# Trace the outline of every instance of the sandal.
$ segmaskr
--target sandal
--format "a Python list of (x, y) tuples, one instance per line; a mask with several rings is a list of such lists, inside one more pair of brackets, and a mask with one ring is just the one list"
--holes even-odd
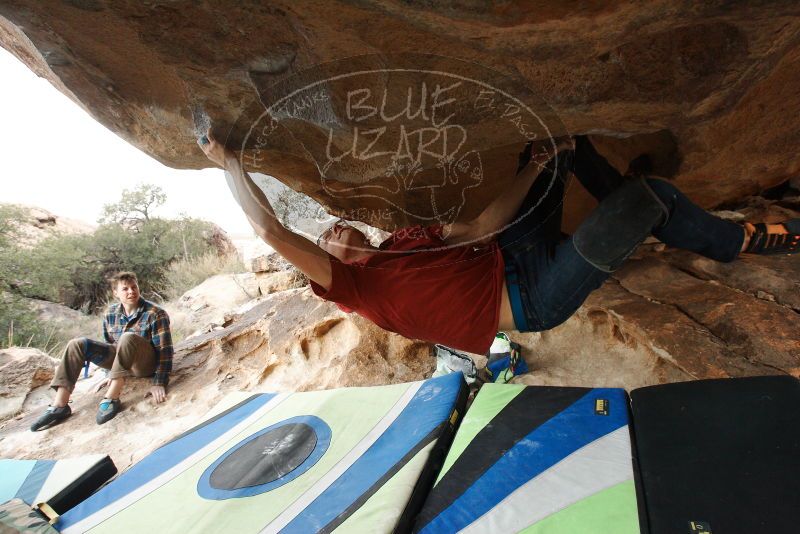
[(781, 254), (793, 254), (800, 251), (800, 218), (775, 224), (782, 224), (787, 231), (787, 234), (769, 233), (765, 223), (758, 223), (752, 225), (755, 229), (746, 248), (743, 252), (746, 253), (766, 255)]

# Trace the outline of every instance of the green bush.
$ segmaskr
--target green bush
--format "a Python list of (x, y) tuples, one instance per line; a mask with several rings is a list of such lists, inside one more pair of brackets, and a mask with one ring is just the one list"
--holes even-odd
[(35, 312), (19, 297), (7, 292), (1, 292), (0, 297), (0, 348), (15, 346), (28, 346), (43, 347), (49, 342), (47, 329), (38, 323)]
[(10, 205), (0, 205), (0, 291), (7, 291), (16, 285), (21, 278), (21, 272), (18, 266), (20, 254), (17, 244), (21, 236), (21, 222), (24, 217), (24, 210), (16, 206)]
[(132, 271), (137, 274), (141, 291), (145, 298), (162, 300), (162, 294), (168, 287), (164, 278), (173, 263), (180, 260), (187, 266), (217, 251), (214, 241), (214, 225), (206, 221), (187, 217), (176, 219), (165, 219), (152, 216), (152, 209), (164, 202), (164, 195), (158, 187), (144, 185), (134, 191), (125, 191), (120, 202), (105, 206), (102, 224), (91, 234), (67, 235), (55, 235), (40, 242), (31, 248), (23, 248), (17, 245), (20, 221), (24, 220), (24, 210), (11, 206), (2, 206), (0, 210), (0, 289), (20, 296), (62, 303), (70, 307), (90, 311), (100, 311), (111, 297), (107, 279), (118, 271)]
[(171, 264), (179, 259), (189, 260), (209, 253), (212, 248), (206, 238), (212, 227), (210, 223), (189, 219), (175, 221), (160, 219), (152, 219), (136, 230), (125, 229), (119, 225), (101, 225), (93, 234), (56, 236), (44, 240), (30, 250), (21, 252), (6, 270), (13, 281), (10, 287), (22, 296), (64, 303), (71, 307), (95, 310), (102, 306), (109, 297), (108, 278), (115, 273), (124, 270), (135, 272), (139, 279), (141, 292), (149, 298), (159, 298), (158, 289), (163, 287), (163, 276)]
[(239, 273), (245, 271), (244, 266), (239, 256), (234, 254), (222, 256), (212, 252), (208, 252), (204, 255), (194, 258), (182, 258), (172, 263), (165, 271), (162, 282), (162, 295), (169, 300), (177, 299), (187, 291), (201, 283), (208, 278), (217, 274), (230, 273)]
[(77, 320), (50, 324), (38, 319), (38, 314), (29, 297), (63, 304), (89, 312), (102, 313), (112, 297), (107, 278), (118, 271), (134, 271), (138, 276), (142, 293), (146, 298), (158, 301), (177, 297), (214, 274), (241, 272), (244, 266), (236, 255), (220, 255), (222, 245), (213, 223), (193, 218), (166, 219), (153, 216), (152, 210), (164, 202), (165, 197), (158, 187), (144, 185), (132, 191), (125, 191), (120, 202), (105, 206), (100, 226), (90, 234), (54, 235), (32, 246), (22, 246), (23, 226), (29, 218), (27, 210), (18, 206), (0, 205), (0, 345), (32, 346), (58, 356), (67, 340), (80, 335), (98, 336), (98, 315), (86, 315)]

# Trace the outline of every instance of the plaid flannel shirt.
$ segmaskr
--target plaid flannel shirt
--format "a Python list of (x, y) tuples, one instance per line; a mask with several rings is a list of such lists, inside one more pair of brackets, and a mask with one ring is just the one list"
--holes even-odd
[(153, 385), (167, 386), (169, 379), (169, 375), (172, 369), (173, 351), (169, 317), (163, 309), (150, 302), (140, 298), (139, 305), (131, 316), (127, 316), (121, 302), (110, 306), (104, 318), (103, 325), (103, 337), (107, 343), (114, 344), (125, 333), (129, 332), (137, 334), (149, 340), (153, 346), (156, 355), (157, 363), (153, 379)]

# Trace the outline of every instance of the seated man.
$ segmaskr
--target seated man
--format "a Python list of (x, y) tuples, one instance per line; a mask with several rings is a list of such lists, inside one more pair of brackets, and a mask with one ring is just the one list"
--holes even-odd
[(97, 424), (102, 424), (113, 418), (121, 409), (120, 396), (126, 377), (132, 375), (138, 377), (153, 376), (153, 385), (148, 393), (156, 404), (163, 402), (167, 396), (165, 391), (172, 367), (173, 352), (169, 317), (163, 309), (140, 297), (137, 276), (131, 272), (120, 272), (110, 279), (113, 292), (119, 303), (110, 305), (103, 322), (103, 335), (105, 342), (82, 338), (73, 339), (68, 343), (51, 384), (56, 393), (54, 402), (30, 428), (35, 431), (67, 418), (71, 413), (68, 401), (82, 369), (88, 370), (89, 361), (107, 370), (107, 378), (96, 387), (97, 392), (108, 385), (107, 394), (100, 404), (96, 417)]
[[(668, 181), (621, 176), (593, 147), (587, 137), (577, 137), (573, 146), (559, 146), (558, 158), (531, 156), (529, 145), (523, 153), (516, 180), (473, 221), (440, 226), (405, 228), (395, 232), (378, 247), (372, 246), (364, 234), (349, 225), (338, 223), (321, 235), (317, 245), (281, 226), (263, 193), (244, 171), (234, 153), (215, 141), (210, 133), (198, 142), (209, 159), (226, 169), (232, 191), (259, 236), (309, 277), (314, 293), (361, 315), (385, 329), (412, 338), (420, 339), (475, 353), (486, 353), (498, 330), (543, 331), (563, 323), (651, 233), (669, 246), (687, 249), (719, 261), (733, 261), (741, 252), (764, 253), (795, 253), (800, 247), (800, 218), (778, 225), (740, 225), (714, 217), (692, 203)], [(600, 203), (571, 237), (564, 237), (560, 230), (566, 176), (571, 171)]]

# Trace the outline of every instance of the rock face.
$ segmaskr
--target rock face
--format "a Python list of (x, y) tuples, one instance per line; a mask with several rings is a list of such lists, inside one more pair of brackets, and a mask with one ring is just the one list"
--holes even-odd
[(183, 294), (177, 303), (191, 315), (190, 320), (192, 324), (222, 326), (225, 322), (225, 315), (239, 306), (256, 298), (260, 295), (258, 284), (253, 273), (243, 273), (241, 274), (223, 274), (212, 276), (199, 285)]
[[(209, 125), (238, 148), (246, 147), (252, 168), (275, 176), (332, 208), (384, 229), (419, 212), (439, 175), (426, 167), (420, 175), (422, 192), (408, 185), (409, 175), (403, 175), (402, 209), (388, 214), (357, 211), (386, 207), (363, 196), (337, 192), (335, 185), (320, 182), (326, 172), (315, 155), (330, 130), (340, 145), (353, 140), (342, 132), (356, 120), (346, 112), (347, 86), (330, 83), (316, 114), (285, 113), (278, 117), (282, 134), (255, 147), (242, 141), (281, 87), (311, 67), (364, 54), (435, 53), (490, 67), (497, 73), (487, 82), (526, 86), (552, 108), (567, 132), (595, 134), (598, 146), (622, 167), (642, 150), (653, 155), (656, 174), (674, 177), (680, 187), (705, 207), (733, 201), (793, 177), (800, 169), (795, 153), (800, 143), (800, 18), (796, 1), (732, 4), (661, 1), (647, 3), (609, 2), (568, 6), (559, 1), (447, 4), (377, 0), (362, 2), (277, 1), (268, 3), (129, 2), (74, 0), (59, 3), (13, 0), (0, 5), (0, 43), (116, 133), (169, 166), (196, 169), (209, 165), (195, 145), (195, 137)], [(487, 182), (467, 195), (461, 217), (472, 216), (500, 186), (488, 179), (511, 173), (518, 146), (503, 138), (495, 120), (473, 110), (460, 116), (479, 148)], [(354, 184), (376, 179), (379, 173), (366, 159), (343, 168)], [(405, 80), (387, 79), (377, 84), (404, 89)], [(477, 159), (461, 159), (460, 169), (476, 169)]]
[[(621, 171), (640, 153), (650, 154), (655, 174), (673, 179), (688, 195), (706, 207), (730, 204), (788, 179), (797, 184), (800, 138), (800, 7), (797, 3), (595, 2), (572, 7), (562, 2), (450, 3), (385, 0), (355, 2), (281, 1), (265, 3), (152, 2), (73, 0), (58, 3), (14, 0), (0, 3), (0, 43), (117, 134), (164, 163), (181, 169), (209, 166), (194, 140), (209, 127), (241, 155), (249, 169), (270, 174), (340, 214), (384, 229), (416, 219), (467, 218), (478, 213), (513, 174), (522, 140), (522, 120), (506, 95), (501, 108), (494, 99), (502, 91), (539, 104), (548, 135), (590, 134), (597, 147)], [(87, 394), (90, 384), (80, 381), (70, 421), (38, 435), (26, 429), (46, 403), (45, 386), (23, 381), (22, 362), (6, 368), (22, 386), (7, 398), (26, 398), (23, 415), (0, 425), (0, 456), (56, 457), (68, 450), (110, 453), (121, 470), (191, 426), (228, 391), (302, 390), (416, 380), (430, 375), (434, 367), (429, 345), (385, 332), (314, 297), (281, 267), (256, 262), (245, 282), (263, 295), (232, 313), (178, 345), (168, 403), (155, 407), (143, 398), (150, 382), (132, 379), (123, 397), (126, 410), (102, 428), (93, 424), (97, 398)], [(800, 275), (796, 258), (750, 258), (726, 266), (651, 244), (619, 271), (564, 325), (543, 334), (511, 334), (523, 344), (532, 374), (519, 379), (524, 383), (627, 387), (688, 379), (782, 373), (800, 377)], [(777, 204), (755, 202), (743, 213), (750, 218), (797, 216), (798, 203), (783, 200)], [(438, 159), (431, 156), (450, 132), (468, 134), (469, 142)], [(404, 136), (390, 116), (405, 105), (405, 121), (418, 137)], [(360, 84), (341, 74), (347, 69), (379, 74)], [(580, 211), (592, 203), (575, 187), (569, 205)], [(454, 72), (471, 81), (471, 86), (447, 86)], [(232, 292), (230, 306), (239, 306), (247, 295)], [(491, 86), (483, 100), (476, 80)], [(380, 95), (392, 90), (379, 114)], [(410, 154), (429, 156), (421, 166)], [(227, 292), (233, 279), (217, 280)], [(577, 219), (568, 212), (567, 228)]]
[(237, 253), (237, 249), (234, 243), (223, 229), (216, 224), (212, 224), (211, 227), (204, 236), (205, 239), (209, 246), (213, 248), (219, 256), (225, 256), (232, 255)]
[(307, 277), (278, 254), (274, 252), (252, 258), (249, 265), (249, 270), (254, 273), (261, 294), (266, 295), (288, 289), (303, 287), (307, 285), (308, 281)]
[(180, 350), (186, 354), (177, 373), (188, 381), (215, 382), (223, 390), (249, 390), (265, 387), (272, 390), (309, 390), (400, 382), (418, 379), (431, 371), (430, 347), (426, 343), (416, 342), (384, 331), (358, 316), (341, 312), (334, 304), (320, 300), (312, 294), (309, 288), (295, 288), (272, 294), (237, 318), (226, 328), (190, 338), (180, 345)]
[(0, 393), (0, 422), (15, 415), (22, 409), (28, 396), (31, 391), (50, 382), (53, 378), (56, 361), (47, 355), (36, 349), (28, 348), (10, 348), (0, 350)]

